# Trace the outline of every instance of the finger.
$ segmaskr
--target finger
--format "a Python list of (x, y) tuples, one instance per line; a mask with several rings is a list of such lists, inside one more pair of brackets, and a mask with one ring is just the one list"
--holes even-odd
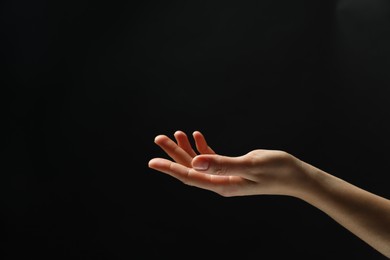
[(167, 174), (175, 178), (188, 185), (212, 191), (217, 193), (226, 195), (230, 194), (232, 195), (240, 191), (240, 187), (248, 183), (248, 181), (240, 177), (236, 176), (218, 176), (202, 173), (174, 162), (161, 158), (155, 158), (150, 160), (148, 166), (153, 169)]
[(185, 151), (192, 157), (194, 157), (197, 155), (195, 151), (193, 150), (191, 145), (187, 136), (184, 132), (180, 131), (176, 131), (174, 135), (179, 147), (180, 147)]
[(255, 180), (254, 176), (251, 176), (251, 163), (244, 159), (244, 157), (230, 157), (218, 155), (199, 155), (195, 157), (192, 161), (192, 167), (196, 170), (204, 173), (221, 176), (239, 176), (246, 179), (254, 181)]
[(202, 133), (198, 131), (195, 131), (193, 134), (193, 138), (194, 138), (197, 149), (201, 154), (215, 154), (215, 153), (208, 145)]
[(191, 165), (192, 157), (185, 151), (181, 148), (173, 141), (171, 139), (164, 135), (160, 135), (155, 138), (155, 143), (159, 146), (176, 162), (185, 166), (190, 167)]

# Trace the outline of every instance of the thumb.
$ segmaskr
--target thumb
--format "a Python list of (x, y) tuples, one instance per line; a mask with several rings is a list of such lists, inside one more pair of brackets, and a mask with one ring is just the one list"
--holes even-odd
[(215, 175), (226, 175), (224, 176), (234, 175), (244, 177), (247, 173), (247, 167), (242, 157), (230, 157), (213, 154), (202, 154), (204, 155), (199, 155), (193, 158), (192, 163), (192, 167), (197, 171)]

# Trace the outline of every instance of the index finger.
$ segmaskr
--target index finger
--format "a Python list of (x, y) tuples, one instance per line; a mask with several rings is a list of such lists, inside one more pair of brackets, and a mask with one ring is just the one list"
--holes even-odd
[(190, 167), (191, 167), (191, 165), (192, 157), (184, 150), (168, 137), (164, 135), (160, 135), (155, 138), (155, 143), (159, 146), (176, 162), (185, 166)]

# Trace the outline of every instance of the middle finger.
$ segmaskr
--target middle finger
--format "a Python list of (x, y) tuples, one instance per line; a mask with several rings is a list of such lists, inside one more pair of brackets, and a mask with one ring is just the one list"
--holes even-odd
[(195, 151), (193, 150), (191, 145), (187, 136), (184, 132), (180, 131), (176, 131), (174, 135), (175, 137), (179, 147), (180, 147), (188, 153), (191, 157), (195, 157), (197, 155)]

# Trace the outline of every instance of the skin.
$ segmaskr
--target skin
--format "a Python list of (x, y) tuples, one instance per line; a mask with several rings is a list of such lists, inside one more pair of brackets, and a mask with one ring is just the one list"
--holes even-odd
[(390, 258), (390, 200), (384, 198), (360, 188), (321, 170), (283, 151), (258, 149), (241, 156), (233, 157), (218, 155), (208, 145), (202, 133), (196, 130), (193, 134), (196, 150), (192, 147), (187, 135), (181, 131), (175, 131), (174, 140), (165, 135), (159, 135), (155, 138), (155, 142), (172, 160), (161, 158), (154, 158), (150, 160), (148, 166), (153, 169), (171, 176), (186, 184), (211, 191), (225, 197), (255, 195), (279, 195), (292, 196), (302, 200), (321, 210), (358, 237), (385, 256)]

